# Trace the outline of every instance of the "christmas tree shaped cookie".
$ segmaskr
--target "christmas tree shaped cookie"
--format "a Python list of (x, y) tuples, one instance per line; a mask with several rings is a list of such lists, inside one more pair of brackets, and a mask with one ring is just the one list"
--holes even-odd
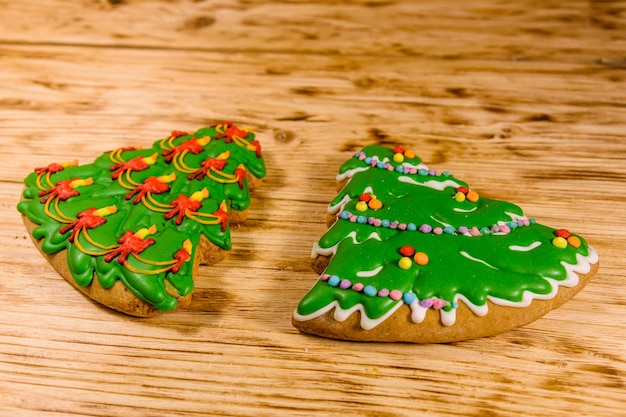
[(314, 268), (321, 277), (299, 304), (292, 320), (295, 327), (304, 332), (335, 338), (366, 341), (451, 342), (496, 334), (532, 322), (577, 294), (597, 270), (598, 256), (582, 237), (563, 229), (554, 229), (540, 224), (528, 217), (514, 204), (482, 197), (468, 185), (447, 173), (439, 173), (426, 167), (412, 151), (398, 147), (394, 149), (374, 145), (366, 147), (341, 166), (338, 179), (344, 186), (329, 207), (334, 223), (313, 247)]
[(25, 179), (26, 188), (18, 208), (37, 246), (60, 274), (79, 290), (100, 303), (130, 315), (151, 316), (190, 303), (198, 264), (219, 262), (231, 247), (230, 224), (244, 220), (250, 203), (249, 188), (266, 174), (259, 143), (252, 132), (226, 122), (192, 132), (175, 131), (146, 149), (127, 147), (105, 153), (90, 164), (80, 166), (75, 162), (54, 163), (37, 169)]

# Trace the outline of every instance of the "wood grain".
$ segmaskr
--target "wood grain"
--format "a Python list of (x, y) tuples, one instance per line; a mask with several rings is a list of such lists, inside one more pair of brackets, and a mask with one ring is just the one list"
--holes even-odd
[[(626, 260), (626, 215), (623, 206), (626, 178), (626, 3), (622, 1), (518, 2), (472, 0), (456, 4), (422, 1), (275, 2), (243, 1), (226, 2), (146, 0), (0, 1), (0, 246), (0, 305), (0, 416), (151, 416), (250, 415), (615, 416), (624, 414), (626, 379)], [(353, 151), (370, 143), (411, 145), (432, 168), (449, 170), (485, 195), (513, 201), (542, 223), (574, 230), (585, 236), (601, 254), (601, 271), (576, 298), (529, 326), (494, 337), (443, 345), (374, 344), (335, 341), (299, 334), (289, 323), (296, 304), (315, 281), (309, 258), (312, 244), (325, 231), (325, 206), (335, 194), (335, 170)], [(233, 250), (223, 263), (201, 268), (192, 304), (183, 311), (147, 319), (129, 318), (100, 307), (72, 288), (37, 254), (16, 210), (24, 177), (36, 166), (74, 158), (85, 164), (104, 151), (130, 144), (146, 146), (173, 129), (193, 129), (224, 119), (255, 128), (263, 143), (269, 175), (254, 195), (247, 222), (233, 229)]]

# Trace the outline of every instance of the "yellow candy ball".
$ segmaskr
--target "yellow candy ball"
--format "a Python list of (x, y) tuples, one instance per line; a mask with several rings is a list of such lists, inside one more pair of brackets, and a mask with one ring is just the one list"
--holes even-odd
[(404, 160), (404, 155), (400, 153), (395, 153), (393, 157), (393, 160), (398, 163), (402, 163)]
[(457, 202), (464, 202), (466, 198), (465, 194), (461, 192), (457, 192), (454, 197)]
[(568, 243), (566, 239), (562, 237), (557, 237), (552, 240), (553, 245), (559, 248), (563, 249), (567, 247)]
[(402, 257), (399, 262), (398, 265), (401, 269), (407, 270), (411, 267), (413, 263), (410, 257)]
[(418, 265), (423, 266), (429, 263), (429, 259), (426, 253), (422, 252), (416, 252), (414, 256), (414, 260)]
[(356, 205), (356, 209), (360, 212), (363, 212), (367, 210), (368, 209), (368, 205), (367, 202), (363, 201), (359, 201)]

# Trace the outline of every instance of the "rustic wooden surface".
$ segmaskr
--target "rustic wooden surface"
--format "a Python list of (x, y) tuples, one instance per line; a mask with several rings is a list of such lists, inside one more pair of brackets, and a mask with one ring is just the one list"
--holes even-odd
[[(248, 415), (607, 416), (626, 415), (626, 209), (626, 3), (618, 1), (482, 1), (444, 2), (391, 0), (307, 2), (135, 0), (0, 0), (0, 215), (2, 219), (0, 301), (0, 416), (151, 416)], [(311, 245), (325, 230), (325, 206), (335, 194), (334, 174), (350, 152), (370, 143), (410, 145), (432, 168), (449, 170), (486, 195), (516, 202), (542, 223), (572, 229), (587, 237), (601, 255), (601, 270), (588, 287), (566, 305), (529, 326), (494, 337), (445, 345), (368, 344), (334, 341), (300, 334), (289, 325), (293, 309), (317, 277), (308, 264)], [(261, 189), (255, 192), (248, 223), (233, 230), (234, 249), (223, 263), (201, 269), (191, 308), (151, 319), (127, 318), (92, 303), (60, 278), (36, 251), (15, 208), (25, 176), (35, 167), (73, 158), (87, 164), (100, 153), (124, 145), (148, 145), (173, 129), (195, 129), (224, 119), (255, 128), (263, 143), (269, 173)]]

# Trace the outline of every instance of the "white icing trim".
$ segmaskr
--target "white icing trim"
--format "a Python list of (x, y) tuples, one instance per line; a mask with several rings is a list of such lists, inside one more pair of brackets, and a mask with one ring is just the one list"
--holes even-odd
[(470, 213), (478, 209), (478, 206), (476, 206), (470, 209), (453, 208), (453, 211), (463, 213)]
[(492, 269), (497, 270), (499, 269), (491, 265), (482, 259), (476, 258), (464, 251), (460, 251), (459, 253), (466, 258), (473, 261), (483, 264)]
[[(488, 295), (487, 299), (493, 303), (500, 306), (513, 307), (517, 307), (521, 308), (530, 306), (533, 300), (537, 299), (540, 300), (549, 300), (555, 297), (558, 291), (559, 284), (556, 280), (546, 277), (542, 277), (551, 285), (551, 291), (546, 294), (537, 294), (527, 290), (523, 291), (521, 301), (517, 302), (512, 301)], [(578, 281), (578, 277), (576, 275), (576, 281)]]
[(508, 215), (511, 219), (517, 221), (521, 220), (525, 220), (527, 219), (526, 216), (523, 215), (521, 216), (514, 213), (506, 212), (507, 211), (503, 212)]
[(451, 225), (435, 218), (433, 216), (429, 216), (430, 218), (444, 227), (452, 227)]
[(428, 308), (424, 307), (419, 304), (419, 300), (417, 298), (410, 304), (408, 305), (410, 306), (412, 313), (411, 318), (413, 322), (418, 323), (424, 322), (423, 321), (428, 310)]
[[(486, 315), (488, 311), (487, 304), (480, 306), (475, 305), (469, 301), (466, 297), (461, 294), (457, 294), (454, 299), (457, 304), (461, 302), (465, 303), (474, 314), (481, 317)], [(421, 323), (424, 319), (427, 312), (430, 308), (421, 306), (419, 300), (415, 300), (409, 305), (412, 311), (411, 320), (416, 323)], [(441, 323), (446, 326), (450, 326), (454, 324), (456, 320), (456, 308), (448, 312), (442, 309), (440, 312)]]
[(456, 321), (456, 309), (451, 309), (450, 311), (446, 311), (442, 309), (440, 311), (440, 316), (442, 324), (447, 327), (452, 326)]
[(356, 276), (362, 278), (374, 277), (375, 276), (383, 269), (383, 266), (381, 266), (369, 271), (360, 271), (356, 273)]
[(462, 302), (476, 315), (480, 317), (487, 315), (488, 311), (488, 305), (486, 304), (482, 305), (478, 305), (474, 304), (467, 299), (468, 298), (461, 294), (456, 294), (453, 300), (459, 304)]
[(351, 199), (351, 198), (349, 194), (345, 194), (341, 201), (335, 205), (329, 205), (327, 209), (328, 213), (331, 214), (335, 214), (342, 210), (346, 203), (347, 204)]
[(414, 165), (408, 162), (404, 162), (400, 165), (403, 166), (403, 167), (411, 169), (411, 168), (416, 169), (418, 170), (423, 169), (429, 170), (428, 166), (422, 163), (417, 164), (419, 165)]
[(509, 246), (509, 249), (513, 251), (517, 251), (524, 252), (530, 251), (538, 247), (543, 243), (539, 241), (536, 241), (527, 246), (523, 246), (513, 245)]
[(397, 181), (403, 182), (414, 185), (423, 186), (437, 190), (441, 191), (446, 188), (451, 186), (452, 187), (460, 187), (461, 185), (454, 181), (449, 179), (444, 181), (429, 180), (423, 183), (418, 182), (407, 176), (400, 176)]
[(315, 242), (312, 249), (311, 258), (313, 259), (317, 258), (319, 256), (333, 256), (335, 255), (338, 244), (333, 246), (329, 248), (323, 248), (319, 246), (318, 242)]
[[(576, 254), (577, 264), (569, 264), (565, 262), (561, 262), (567, 273), (566, 279), (560, 281), (547, 277), (542, 277), (551, 285), (551, 291), (547, 294), (537, 294), (527, 290), (523, 292), (521, 301), (515, 302), (491, 296), (487, 296), (488, 300), (497, 305), (504, 306), (522, 308), (530, 306), (533, 300), (549, 300), (555, 297), (558, 292), (559, 286), (571, 288), (579, 284), (580, 280), (578, 274), (587, 274), (591, 269), (591, 265), (597, 263), (598, 259), (598, 254), (592, 246), (588, 246), (589, 255), (585, 256), (580, 254)], [(457, 294), (454, 301), (462, 300), (476, 315), (483, 316), (487, 314), (488, 310), (488, 305), (478, 306), (474, 305), (462, 295)], [(443, 315), (444, 311), (442, 309), (442, 323), (444, 320)]]
[(336, 177), (337, 182), (342, 182), (347, 179), (352, 177), (354, 174), (359, 172), (366, 171), (371, 168), (369, 167), (371, 166), (368, 166), (364, 167), (359, 167), (348, 170), (346, 172), (338, 174)]
[(317, 311), (307, 315), (299, 315), (296, 310), (293, 315), (294, 319), (298, 321), (307, 321), (318, 317), (330, 311), (334, 308), (335, 310), (334, 315), (334, 319), (339, 322), (343, 322), (356, 311), (360, 311), (360, 325), (365, 330), (370, 330), (374, 328), (384, 321), (396, 312), (403, 304), (401, 301), (396, 302), (396, 305), (389, 310), (386, 314), (377, 319), (372, 319), (366, 316), (363, 304), (358, 304), (349, 309), (342, 309), (339, 304), (336, 300)]
[(314, 259), (321, 255), (322, 256), (333, 256), (336, 252), (337, 247), (341, 241), (350, 237), (355, 245), (363, 243), (368, 240), (373, 239), (380, 241), (382, 240), (377, 232), (373, 232), (363, 241), (359, 242), (356, 237), (357, 236), (356, 231), (351, 231), (347, 236), (334, 246), (328, 248), (324, 248), (319, 246), (319, 242), (314, 243), (311, 256)]

